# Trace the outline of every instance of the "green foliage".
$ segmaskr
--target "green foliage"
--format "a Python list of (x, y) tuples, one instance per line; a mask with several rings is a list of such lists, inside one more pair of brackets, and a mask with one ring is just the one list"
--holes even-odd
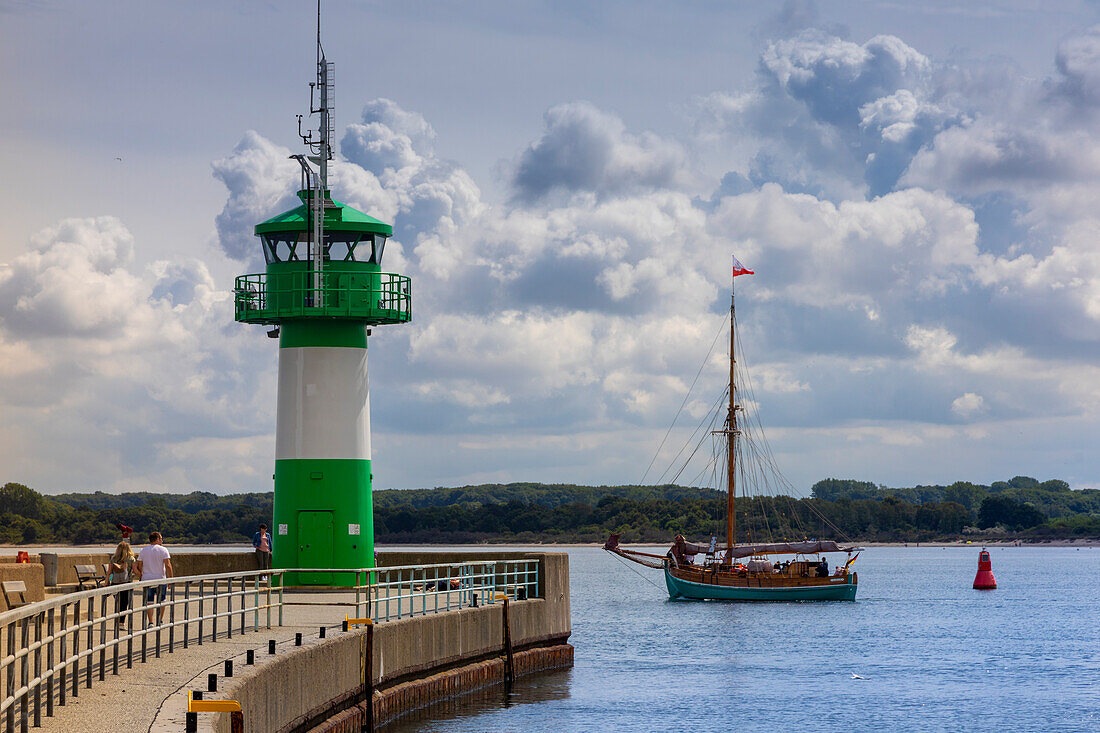
[(841, 498), (845, 498), (853, 500), (879, 498), (881, 491), (874, 483), (847, 479), (837, 479), (829, 478), (817, 482), (811, 489), (812, 498), (834, 501)]
[(920, 486), (909, 488), (875, 487), (872, 483), (849, 480), (826, 479), (815, 484), (812, 490), (815, 497), (836, 500), (840, 498), (884, 500), (888, 497), (900, 498), (911, 503), (941, 502), (948, 501), (962, 505), (969, 511), (972, 521), (976, 521), (982, 501), (988, 496), (993, 495), (1010, 499), (1017, 503), (1030, 505), (1046, 517), (1055, 518), (1080, 514), (1100, 514), (1100, 490), (1092, 489), (1073, 490), (1065, 481), (1054, 479), (1042, 482), (1030, 477), (1017, 476), (1007, 481), (999, 481), (987, 486), (958, 481), (946, 487), (934, 486)]
[(102, 493), (44, 496), (22, 485), (9, 483), (0, 489), (0, 543), (51, 543), (91, 544), (113, 542), (120, 536), (114, 524), (121, 523), (133, 528), (138, 542), (143, 542), (150, 531), (160, 531), (168, 542), (181, 543), (249, 542), (260, 522), (271, 524), (272, 494), (245, 494), (218, 496), (208, 492), (195, 492), (183, 495), (141, 493), (113, 494)]
[(18, 515), (26, 519), (41, 520), (51, 517), (53, 512), (50, 502), (41, 495), (24, 485), (16, 483), (6, 483), (0, 490), (0, 513), (9, 513)]
[(982, 501), (988, 493), (988, 488), (967, 482), (959, 481), (946, 488), (944, 492), (944, 499), (961, 505), (970, 513), (976, 512)]
[(375, 509), (402, 506), (418, 508), (459, 505), (503, 504), (516, 502), (553, 508), (572, 503), (595, 504), (606, 496), (615, 496), (638, 500), (659, 499), (674, 501), (712, 499), (719, 493), (712, 489), (685, 487), (673, 485), (651, 486), (626, 485), (593, 487), (562, 484), (512, 483), (467, 486), (452, 488), (379, 490), (372, 495)]
[(981, 504), (978, 515), (978, 526), (984, 529), (998, 525), (1011, 529), (1018, 530), (1036, 526), (1045, 521), (1046, 517), (1032, 506), (1017, 502), (1007, 496), (999, 495), (992, 495), (986, 497)]
[[(724, 532), (725, 496), (711, 489), (674, 486), (581, 486), (556, 484), (516, 483), (430, 489), (377, 491), (374, 495), (376, 540), (381, 543), (556, 542), (602, 542), (610, 532), (622, 533), (624, 542), (665, 542), (678, 533), (699, 540)], [(938, 538), (957, 538), (975, 524), (984, 528), (1001, 525), (1023, 537), (1100, 537), (1100, 490), (1073, 490), (1063, 481), (1016, 477), (987, 487), (960, 481), (947, 486), (890, 488), (852, 479), (826, 479), (814, 485), (812, 498), (762, 497), (738, 501), (738, 537), (758, 540), (796, 540), (810, 537), (851, 538), (856, 541), (926, 541)], [(272, 495), (255, 493), (219, 496), (209, 492), (182, 494), (131, 493), (116, 495), (101, 492), (44, 496), (21, 484), (9, 483), (0, 488), (0, 543), (105, 543), (117, 539), (116, 521), (131, 526), (140, 542), (152, 530), (160, 530), (169, 543), (247, 543), (261, 521), (271, 526)]]

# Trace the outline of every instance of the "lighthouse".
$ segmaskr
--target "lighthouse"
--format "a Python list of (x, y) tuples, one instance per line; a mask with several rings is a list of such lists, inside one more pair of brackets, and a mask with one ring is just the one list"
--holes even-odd
[[(278, 382), (274, 485), (273, 565), (277, 568), (365, 568), (374, 566), (372, 475), (368, 378), (368, 341), (372, 327), (411, 321), (410, 278), (382, 271), (382, 257), (393, 227), (335, 199), (328, 188), (328, 169), (333, 158), (334, 118), (334, 67), (326, 58), (320, 42), (320, 14), (318, 6), (317, 81), (311, 84), (310, 116), (318, 115), (318, 127), (302, 132), (302, 115), (298, 115), (298, 132), (309, 154), (290, 156), (300, 164), (299, 206), (254, 226), (266, 265), (265, 272), (238, 276), (235, 285), (235, 321), (268, 326), (267, 336), (278, 339)], [(313, 574), (285, 578), (286, 584), (351, 585), (355, 576), (341, 573)]]

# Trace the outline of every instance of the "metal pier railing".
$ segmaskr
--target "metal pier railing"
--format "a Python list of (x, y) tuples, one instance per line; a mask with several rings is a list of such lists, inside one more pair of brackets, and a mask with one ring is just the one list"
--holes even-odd
[[(355, 606), (356, 616), (367, 615), (380, 622), (498, 602), (504, 598), (523, 600), (541, 595), (540, 563), (536, 558), (354, 569), (287, 569), (216, 574), (134, 582), (67, 594), (0, 613), (0, 691), (0, 726), (7, 733), (40, 726), (43, 716), (52, 717), (55, 704), (62, 705), (110, 675), (148, 659), (246, 632), (283, 625), (287, 605)], [(341, 576), (354, 583), (349, 587), (326, 589), (343, 595), (347, 600), (308, 600), (309, 594), (288, 593), (283, 581), (302, 583), (317, 573), (329, 579)], [(161, 622), (150, 623), (149, 616), (164, 616)], [(159, 600), (161, 586), (164, 590), (164, 601)]]

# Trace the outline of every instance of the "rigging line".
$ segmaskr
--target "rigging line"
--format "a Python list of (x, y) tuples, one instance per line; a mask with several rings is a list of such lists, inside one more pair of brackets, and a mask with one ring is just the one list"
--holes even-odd
[(679, 469), (669, 483), (674, 484), (679, 477), (690, 464), (695, 455), (711, 433), (719, 415), (719, 411), (715, 411), (713, 416), (709, 425), (710, 430), (705, 431), (700, 435), (699, 439), (691, 453), (685, 460)]
[(687, 392), (668, 429), (644, 474), (639, 485), (643, 485), (648, 474), (656, 460), (675, 424), (703, 370), (708, 362), (718, 340), (724, 331), (725, 321), (725, 314), (723, 313), (721, 320), (721, 325), (713, 340), (709, 350)]
[(701, 470), (693, 476), (691, 482), (686, 485), (693, 486), (699, 486), (707, 474), (712, 471), (712, 470), (716, 464), (716, 458), (713, 454), (706, 462)]
[(680, 458), (685, 450), (693, 445), (695, 441), (695, 436), (700, 435), (700, 430), (705, 435), (715, 428), (714, 426), (722, 412), (722, 406), (729, 391), (724, 391), (708, 408), (701, 421), (686, 439), (684, 443), (669, 462), (669, 466), (663, 470), (657, 482), (658, 486), (673, 468), (680, 465)]
[[(717, 441), (712, 440), (712, 484), (717, 490), (719, 481), (718, 476), (718, 460), (721, 456), (721, 450), (718, 450)], [(712, 536), (716, 536), (719, 530), (720, 516), (720, 509), (716, 504), (714, 507), (714, 521), (713, 525)]]
[(702, 470), (696, 474), (688, 484), (690, 486), (696, 486), (706, 473), (712, 470), (716, 465), (716, 459), (713, 455), (704, 466)]
[(611, 554), (630, 571), (636, 574), (644, 580), (660, 590), (661, 586), (658, 585), (645, 575), (630, 565), (621, 556), (610, 553)]
[(702, 420), (688, 437), (685, 442), (672, 458), (669, 463), (655, 483), (655, 485), (662, 485), (663, 479), (675, 466), (679, 465), (680, 456), (692, 443), (701, 430), (707, 431), (712, 430), (720, 413), (722, 404), (725, 400), (728, 388), (712, 404), (704, 415)]
[(696, 445), (692, 452), (688, 457), (685, 462), (672, 478), (669, 483), (674, 484), (679, 477), (687, 467), (707, 438), (708, 436), (704, 434)]
[[(779, 468), (759, 418), (759, 411), (755, 410), (748, 418), (746, 428), (752, 428), (745, 433), (759, 433), (759, 439), (751, 442), (760, 444), (751, 446), (755, 457), (772, 470), (781, 485), (776, 487), (776, 492), (785, 489), (789, 495), (795, 489)], [(747, 368), (747, 360), (741, 341), (739, 331), (735, 330), (735, 340), (742, 356), (741, 363), (737, 370), (740, 381), (753, 404), (757, 404), (752, 380)], [(826, 525), (848, 542), (853, 540), (809, 501), (802, 504)], [(796, 516), (798, 523), (803, 530), (801, 518)], [(760, 453), (755, 453), (758, 447)]]

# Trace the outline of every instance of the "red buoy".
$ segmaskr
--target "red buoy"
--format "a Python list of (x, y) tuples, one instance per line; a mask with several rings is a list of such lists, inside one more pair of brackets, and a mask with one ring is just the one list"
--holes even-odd
[(996, 581), (991, 569), (991, 562), (989, 552), (983, 549), (979, 554), (978, 569), (973, 584), (973, 589), (986, 590), (997, 589)]

